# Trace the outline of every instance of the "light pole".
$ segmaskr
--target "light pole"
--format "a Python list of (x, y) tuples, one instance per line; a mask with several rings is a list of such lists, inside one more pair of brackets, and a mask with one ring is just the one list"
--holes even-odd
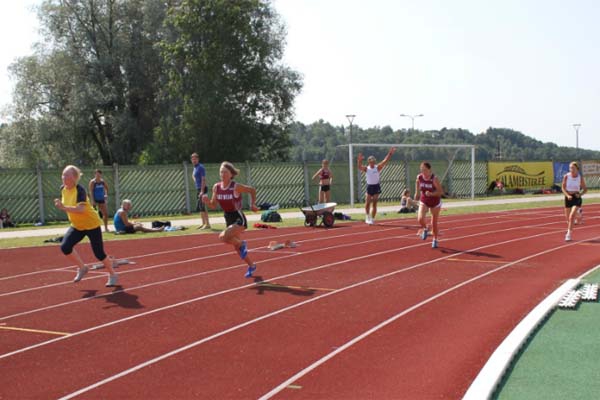
[(353, 160), (352, 136), (353, 130), (353, 120), (357, 116), (353, 114), (349, 114), (345, 116), (348, 120), (350, 125), (350, 129), (348, 142), (349, 156), (349, 171), (350, 193), (350, 204), (352, 208), (354, 205), (354, 189), (353, 170), (352, 166)]
[(580, 122), (572, 125), (575, 130), (576, 136), (576, 156), (578, 156), (579, 150), (579, 129), (581, 126)]
[(410, 115), (404, 114), (400, 114), (401, 117), (406, 117), (411, 119), (412, 123), (412, 129), (410, 130), (414, 130), (414, 122), (415, 118), (422, 117), (424, 116), (424, 114)]

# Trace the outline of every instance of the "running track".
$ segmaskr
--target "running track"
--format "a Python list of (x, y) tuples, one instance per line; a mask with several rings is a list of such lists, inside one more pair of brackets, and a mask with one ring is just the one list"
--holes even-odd
[[(174, 398), (399, 399), (460, 398), (497, 345), (529, 311), (564, 280), (578, 275), (600, 263), (599, 205), (586, 206), (586, 224), (575, 229), (574, 242), (564, 243), (565, 225), (560, 207), (442, 217), (442, 236), (439, 250), (417, 238), (414, 220), (388, 220), (376, 226), (355, 223), (330, 229), (297, 228), (247, 232), (246, 237), (259, 267), (254, 281), (242, 278), (245, 268), (230, 248), (218, 243), (215, 234), (106, 243), (110, 254), (136, 262), (120, 267), (121, 288), (104, 289), (105, 274), (91, 272), (80, 284), (71, 283), (75, 270), (55, 247), (0, 250), (0, 399), (28, 398)], [(273, 251), (264, 248), (270, 240), (296, 240), (298, 248)], [(85, 260), (92, 260), (87, 244), (79, 247)]]

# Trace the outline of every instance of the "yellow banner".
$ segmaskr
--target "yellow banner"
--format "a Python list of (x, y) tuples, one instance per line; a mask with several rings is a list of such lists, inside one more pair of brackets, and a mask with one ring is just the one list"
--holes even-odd
[(499, 180), (503, 182), (505, 188), (542, 188), (552, 186), (554, 181), (553, 162), (488, 162), (488, 179), (492, 182)]

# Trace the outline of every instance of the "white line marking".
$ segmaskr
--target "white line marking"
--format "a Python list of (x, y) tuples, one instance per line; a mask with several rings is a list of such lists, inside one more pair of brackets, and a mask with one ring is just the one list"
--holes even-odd
[[(203, 256), (194, 258), (171, 262), (158, 264), (146, 267), (135, 268), (124, 271), (120, 271), (118, 275), (121, 275), (143, 271), (159, 268), (167, 266), (176, 265), (216, 258), (238, 254), (233, 251), (228, 250), (227, 252)], [(63, 281), (50, 284), (28, 288), (22, 289), (15, 291), (3, 293), (0, 293), (0, 297), (8, 296), (32, 291), (41, 290), (48, 288), (65, 285), (74, 283), (71, 281)], [(364, 232), (341, 235), (339, 237), (359, 235), (368, 233), (372, 235), (374, 232), (368, 232)], [(323, 240), (322, 238), (320, 239), (311, 239), (298, 241), (298, 243), (303, 243), (315, 240)], [(99, 275), (95, 277), (88, 277), (81, 280), (84, 281), (100, 278)], [(395, 230), (399, 228), (390, 228), (388, 229), (378, 231), (378, 233)], [(219, 245), (224, 246), (221, 242)], [(106, 276), (106, 272), (102, 273)]]
[[(227, 289), (217, 292), (173, 304), (126, 317), (72, 333), (69, 337), (77, 336), (145, 316), (154, 314), (159, 312), (195, 302), (255, 286), (257, 284), (253, 283)], [(327, 296), (352, 287), (359, 286), (362, 284), (401, 272), (427, 265), (459, 255), (474, 251), (518, 241), (527, 240), (522, 238), (518, 238), (486, 245), (441, 257), (411, 266), (401, 270), (376, 277), (369, 280), (340, 289), (334, 292), (330, 292), (322, 296)], [(352, 258), (332, 263), (322, 265), (308, 269), (280, 276), (269, 278), (269, 280), (280, 280), (285, 278), (323, 269), (338, 265), (370, 258), (374, 255), (378, 255), (387, 254), (400, 249), (393, 249), (371, 254)], [(2, 359), (59, 341), (66, 338), (56, 338), (54, 339), (39, 343), (1, 355), (0, 359)], [(527, 239), (539, 237), (548, 235), (553, 233), (546, 232), (536, 235), (530, 235)], [(417, 247), (420, 245), (413, 245), (406, 248)], [(312, 301), (315, 299), (310, 299), (306, 301)], [(507, 230), (515, 229), (514, 227)], [(305, 304), (304, 302), (297, 304)]]
[[(224, 253), (220, 253), (215, 255), (199, 257), (170, 263), (164, 263), (153, 266), (136, 268), (120, 272), (122, 274), (132, 273), (157, 268), (161, 268), (165, 266), (183, 264), (188, 262), (201, 261), (201, 260), (236, 254), (232, 250)], [(72, 281), (64, 281), (56, 283), (27, 288), (11, 292), (0, 293), (0, 297), (8, 296), (33, 291), (65, 285), (72, 284)], [(314, 241), (319, 241), (366, 234), (372, 234), (373, 230), (363, 230), (360, 232), (348, 233), (335, 236), (329, 236), (325, 238), (320, 237), (296, 241), (299, 243), (304, 243)], [(469, 225), (461, 226), (453, 228), (447, 228), (444, 230), (451, 230), (476, 227), (499, 224), (504, 222), (492, 222), (487, 224)], [(467, 222), (473, 220), (491, 219), (484, 216), (484, 218), (477, 218), (455, 221), (454, 218), (451, 222)], [(403, 228), (395, 227), (376, 231), (378, 233)], [(100, 278), (101, 276), (83, 278), (83, 281)], [(172, 252), (173, 251), (164, 251), (166, 252), (153, 253), (154, 255)], [(143, 256), (127, 257), (130, 258), (139, 258)], [(205, 245), (200, 247), (209, 247), (214, 245)], [(71, 267), (64, 267), (60, 269), (73, 268)], [(593, 219), (592, 216), (587, 219)], [(218, 245), (223, 246), (220, 243)], [(410, 235), (405, 236), (409, 237)], [(47, 272), (48, 270), (43, 271)]]
[[(272, 312), (237, 325), (174, 350), (149, 360), (62, 397), (59, 400), (67, 400), (109, 383), (139, 370), (197, 346), (253, 324), (302, 306), (345, 291), (410, 270), (451, 257), (451, 255), (439, 258), (371, 278), (304, 301)], [(564, 245), (540, 252), (506, 264), (502, 266), (464, 281), (404, 310), (353, 339), (296, 374), (260, 398), (268, 399), (316, 368), (335, 356), (373, 333), (386, 326), (403, 316), (447, 294), (482, 278), (509, 267), (523, 261), (573, 245), (573, 243)], [(487, 247), (505, 244), (509, 241), (496, 244), (483, 246), (467, 251), (477, 251)], [(546, 233), (529, 237), (548, 235)]]
[(283, 390), (289, 385), (295, 382), (307, 374), (334, 357), (374, 333), (413, 311), (447, 294), (457, 290), (469, 284), (500, 271), (533, 258), (575, 245), (572, 242), (564, 245), (552, 248), (520, 259), (506, 264), (481, 274), (455, 285), (404, 310), (357, 336), (315, 362), (298, 372), (264, 395), (260, 397), (260, 400), (265, 400), (269, 399)]
[[(109, 292), (57, 304), (0, 317), (0, 321), (22, 316), (63, 306), (69, 305), (102, 297), (105, 297), (123, 292), (130, 292), (137, 289), (145, 288), (186, 279), (239, 268), (245, 266), (245, 264), (238, 264), (238, 265), (211, 270), (188, 275), (129, 288)], [(302, 253), (303, 255), (325, 251), (330, 251), (333, 249), (351, 246), (393, 239), (393, 237), (387, 237), (380, 239), (375, 239), (347, 244), (347, 243), (322, 249), (309, 250)], [(449, 240), (459, 240), (464, 238), (488, 235), (486, 234), (513, 230), (518, 229), (514, 227), (492, 232), (484, 232), (457, 237), (447, 239)], [(419, 244), (407, 246), (391, 250), (396, 251), (404, 250), (420, 246), (428, 245), (428, 243), (419, 241)], [(295, 256), (296, 255), (283, 255), (285, 256), (276, 257), (260, 261), (263, 263), (280, 260)], [(493, 225), (497, 223), (487, 223), (478, 225), (471, 225), (467, 228)], [(461, 226), (454, 228), (450, 228), (446, 230), (456, 230), (468, 227)], [(410, 238), (413, 234), (395, 237), (398, 238)], [(557, 222), (549, 222), (541, 225), (555, 224)], [(373, 253), (369, 256), (377, 255), (377, 253)], [(391, 228), (387, 230), (393, 230), (396, 228)], [(154, 267), (163, 266), (161, 264)]]

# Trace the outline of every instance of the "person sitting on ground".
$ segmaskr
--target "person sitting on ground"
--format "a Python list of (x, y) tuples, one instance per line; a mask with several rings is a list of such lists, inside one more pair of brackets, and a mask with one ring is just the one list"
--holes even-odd
[(141, 223), (137, 223), (129, 221), (128, 216), (129, 211), (132, 209), (132, 202), (128, 199), (124, 199), (121, 204), (121, 208), (115, 213), (114, 218), (114, 225), (116, 232), (121, 233), (133, 234), (139, 231), (144, 232), (160, 232), (164, 230), (164, 226), (157, 228), (148, 228), (144, 227)]
[(10, 216), (6, 208), (3, 208), (0, 212), (0, 228), (16, 227), (15, 226), (15, 225), (12, 221)]
[(402, 194), (401, 201), (401, 209), (400, 207), (399, 213), (412, 213), (417, 211), (419, 203), (412, 199), (410, 194), (410, 190), (406, 189)]

